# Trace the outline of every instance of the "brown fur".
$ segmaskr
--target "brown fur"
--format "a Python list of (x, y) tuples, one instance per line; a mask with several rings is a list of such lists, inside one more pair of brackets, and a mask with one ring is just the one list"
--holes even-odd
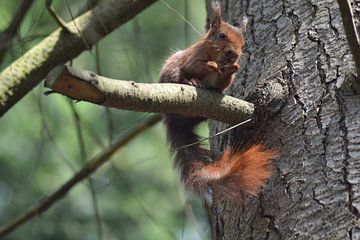
[[(208, 163), (209, 151), (204, 149), (198, 144), (192, 145), (184, 148), (185, 145), (192, 144), (198, 140), (198, 136), (193, 131), (196, 126), (205, 119), (174, 114), (165, 114), (164, 118), (171, 150), (174, 155), (175, 165), (180, 169), (181, 177), (187, 188), (200, 194), (211, 193), (215, 200), (228, 199), (243, 201), (247, 196), (256, 195), (260, 188), (271, 174), (270, 168), (271, 160), (275, 155), (274, 151), (265, 149), (262, 145), (255, 145), (245, 150), (233, 149), (226, 150), (217, 162)], [(168, 58), (161, 71), (160, 82), (187, 84), (202, 88), (213, 89), (221, 92), (231, 85), (235, 73), (239, 68), (237, 62), (241, 55), (244, 42), (243, 33), (246, 27), (245, 19), (239, 29), (225, 22), (221, 18), (220, 4), (216, 2), (213, 6), (215, 16), (210, 29), (205, 36), (193, 45), (186, 49), (175, 53)]]
[[(163, 67), (160, 74), (160, 82), (166, 82), (179, 83), (193, 85), (197, 87), (215, 89), (223, 92), (232, 82), (234, 78), (234, 74), (239, 68), (237, 62), (240, 58), (245, 41), (244, 42), (243, 32), (245, 29), (246, 21), (244, 20), (241, 28), (237, 28), (225, 22), (221, 19), (220, 6), (215, 4), (214, 9), (215, 16), (210, 29), (200, 40), (188, 48), (184, 50), (176, 52), (168, 58)], [(220, 38), (220, 34), (224, 34), (224, 39)]]
[(217, 200), (223, 199), (242, 200), (249, 196), (253, 196), (257, 194), (260, 188), (271, 175), (271, 161), (276, 155), (276, 151), (267, 149), (263, 145), (258, 144), (252, 146), (245, 150), (231, 149), (227, 149), (218, 160), (212, 163), (196, 162), (193, 168), (194, 170), (187, 177), (188, 181), (184, 183), (190, 188), (193, 188), (201, 194), (203, 194), (207, 191), (211, 191)]

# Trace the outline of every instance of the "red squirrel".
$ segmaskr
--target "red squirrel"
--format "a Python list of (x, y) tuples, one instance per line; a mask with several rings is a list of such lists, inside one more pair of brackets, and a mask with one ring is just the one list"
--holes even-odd
[[(275, 151), (264, 148), (261, 144), (254, 145), (245, 149), (240, 149), (236, 147), (226, 149), (218, 160), (210, 161), (210, 151), (201, 147), (200, 143), (192, 144), (198, 141), (198, 137), (194, 132), (194, 128), (205, 119), (200, 117), (187, 116), (176, 114), (164, 114), (164, 120), (171, 151), (174, 156), (175, 166), (179, 168), (182, 180), (187, 188), (201, 195), (212, 194), (213, 200), (226, 199), (242, 201), (249, 196), (257, 194), (260, 188), (271, 175), (271, 160), (275, 155)], [(238, 62), (245, 42), (243, 34), (246, 28), (247, 21), (245, 17), (239, 28), (222, 20), (220, 5), (216, 0), (212, 6), (215, 15), (208, 32), (199, 40), (187, 49), (176, 52), (167, 59), (160, 73), (160, 83), (171, 83), (186, 84), (201, 88), (210, 89), (221, 92), (230, 86), (239, 68)]]

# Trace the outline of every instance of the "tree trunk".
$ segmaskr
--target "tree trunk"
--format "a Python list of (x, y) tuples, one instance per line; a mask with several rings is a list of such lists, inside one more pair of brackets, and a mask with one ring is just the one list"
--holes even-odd
[[(350, 78), (354, 66), (344, 32), (338, 6), (336, 0), (261, 0), (257, 1), (241, 0), (223, 0), (221, 4), (225, 20), (233, 24), (240, 21), (245, 14), (250, 19), (246, 35), (246, 48), (240, 63), (241, 67), (236, 83), (229, 91), (230, 95), (245, 99), (259, 86), (270, 81), (277, 81), (289, 92), (287, 101), (272, 119), (266, 123), (261, 135), (267, 145), (278, 149), (280, 155), (275, 161), (274, 174), (258, 198), (251, 199), (244, 203), (235, 204), (214, 202), (212, 210), (212, 231), (213, 239), (360, 239), (359, 217), (360, 201), (359, 169), (360, 165), (359, 129), (360, 125), (360, 98), (349, 91), (342, 90)], [(238, 134), (212, 143), (213, 150), (219, 153), (231, 138), (240, 139)], [(225, 123), (212, 125), (212, 131), (218, 131), (226, 127)], [(354, 16), (359, 19), (359, 13)]]

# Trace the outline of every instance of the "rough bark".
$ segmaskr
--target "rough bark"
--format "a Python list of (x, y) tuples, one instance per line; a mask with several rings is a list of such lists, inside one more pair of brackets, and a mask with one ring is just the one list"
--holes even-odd
[[(339, 88), (349, 80), (350, 72), (354, 71), (354, 66), (342, 25), (339, 8), (336, 0), (261, 0), (257, 1), (241, 0), (223, 0), (222, 4), (225, 18), (232, 23), (238, 22), (244, 14), (250, 19), (246, 38), (246, 50), (241, 62), (241, 69), (235, 86), (230, 89), (230, 94), (243, 99), (253, 92), (257, 86), (275, 79), (288, 89), (289, 94), (288, 101), (273, 119), (267, 122), (262, 134), (267, 144), (278, 149), (281, 155), (275, 160), (276, 171), (259, 197), (241, 204), (215, 203), (212, 210), (212, 227), (213, 239), (360, 239), (359, 217), (360, 205), (360, 186), (359, 182), (360, 154), (359, 150), (360, 98), (349, 93), (345, 93)], [(211, 144), (218, 153), (232, 139), (239, 139), (241, 135), (236, 135)], [(225, 128), (224, 124), (218, 123), (212, 126), (213, 132)]]
[(337, 0), (339, 7), (343, 24), (344, 31), (347, 38), (348, 44), (354, 60), (357, 76), (360, 76), (360, 46), (358, 34), (356, 28), (354, 19), (353, 12), (350, 1), (348, 0)]
[(51, 34), (0, 73), (0, 117), (45, 77), (49, 70), (59, 64), (70, 60), (77, 56), (83, 51), (88, 49), (117, 27), (126, 22), (157, 0), (139, 0), (135, 1), (131, 0), (110, 0), (102, 2), (92, 10), (85, 13), (67, 24), (67, 28), (72, 32), (70, 33), (64, 29), (58, 29)]
[(199, 116), (233, 124), (236, 124), (253, 117), (254, 107), (251, 103), (215, 92), (196, 88), (188, 85), (152, 83), (152, 84), (136, 83), (132, 81), (115, 80), (97, 75), (93, 72), (77, 70), (65, 65), (60, 65), (55, 68), (49, 73), (45, 82), (45, 86), (50, 88), (57, 92), (65, 95), (77, 100), (83, 100), (104, 106), (135, 111), (146, 112), (173, 113)]

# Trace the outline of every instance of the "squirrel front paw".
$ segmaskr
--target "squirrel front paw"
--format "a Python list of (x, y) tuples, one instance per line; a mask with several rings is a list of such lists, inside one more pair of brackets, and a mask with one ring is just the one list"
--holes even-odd
[(206, 64), (207, 68), (211, 71), (216, 72), (221, 72), (219, 67), (217, 63), (213, 61), (208, 61)]
[(230, 75), (238, 71), (240, 67), (239, 65), (235, 63), (235, 64), (229, 66), (224, 68), (223, 73), (223, 74)]

